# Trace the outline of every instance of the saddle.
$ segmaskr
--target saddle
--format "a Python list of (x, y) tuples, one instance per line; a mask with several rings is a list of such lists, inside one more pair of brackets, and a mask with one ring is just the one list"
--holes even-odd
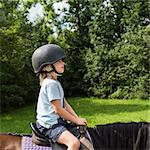
[[(57, 143), (58, 142), (54, 142), (46, 137), (42, 134), (41, 133), (36, 126), (36, 124), (34, 123), (29, 124), (31, 125), (32, 131), (32, 142), (38, 145), (44, 146), (48, 146), (52, 147), (53, 150), (67, 150), (67, 147), (65, 145)], [(86, 138), (85, 137), (86, 130), (86, 126), (81, 126), (77, 127), (79, 128), (78, 132), (75, 133), (75, 127), (73, 124), (71, 127), (70, 125), (69, 131), (73, 133), (80, 141), (81, 143), (80, 150), (94, 150), (93, 146), (90, 141)]]
[(42, 134), (41, 133), (36, 126), (36, 124), (34, 123), (30, 123), (30, 124), (32, 131), (32, 142), (38, 145), (45, 146), (49, 146), (53, 145), (51, 144), (51, 140), (50, 140)]

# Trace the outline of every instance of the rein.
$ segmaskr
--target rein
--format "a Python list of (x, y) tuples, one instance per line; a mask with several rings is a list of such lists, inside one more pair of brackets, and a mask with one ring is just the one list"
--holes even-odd
[(138, 145), (140, 141), (142, 129), (144, 129), (144, 124), (142, 124), (138, 132), (137, 137), (135, 144), (133, 148), (133, 150), (137, 150)]

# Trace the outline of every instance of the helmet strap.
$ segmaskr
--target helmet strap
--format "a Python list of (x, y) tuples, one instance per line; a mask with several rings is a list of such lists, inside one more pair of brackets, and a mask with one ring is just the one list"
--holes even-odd
[(61, 76), (60, 73), (59, 74), (52, 63), (51, 67), (52, 66), (54, 72), (59, 76)]

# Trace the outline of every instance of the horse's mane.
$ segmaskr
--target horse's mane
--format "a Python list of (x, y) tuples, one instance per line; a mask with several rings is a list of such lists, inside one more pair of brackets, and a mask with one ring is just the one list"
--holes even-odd
[(88, 128), (88, 131), (92, 139), (94, 148), (97, 149), (128, 149), (145, 150), (150, 148), (150, 138), (149, 134), (150, 124), (149, 122), (135, 122), (121, 123), (117, 122), (119, 123), (105, 124), (106, 125), (101, 124), (97, 125), (96, 126), (92, 128)]
[(1, 133), (0, 134), (1, 135), (6, 135), (19, 136), (21, 137), (26, 136), (32, 136), (28, 134), (19, 133), (7, 132), (3, 132)]

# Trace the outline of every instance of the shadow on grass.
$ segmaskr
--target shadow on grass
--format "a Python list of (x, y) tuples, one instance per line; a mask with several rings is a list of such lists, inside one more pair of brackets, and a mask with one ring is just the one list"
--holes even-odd
[(79, 102), (79, 109), (78, 106), (75, 106), (75, 109), (79, 111), (77, 112), (81, 112), (79, 113), (83, 115), (89, 114), (87, 115), (92, 115), (100, 113), (103, 114), (110, 114), (112, 115), (120, 113), (129, 112), (137, 112), (147, 110), (149, 110), (150, 108), (148, 104), (109, 104), (96, 103), (88, 101), (84, 101), (86, 102)]

